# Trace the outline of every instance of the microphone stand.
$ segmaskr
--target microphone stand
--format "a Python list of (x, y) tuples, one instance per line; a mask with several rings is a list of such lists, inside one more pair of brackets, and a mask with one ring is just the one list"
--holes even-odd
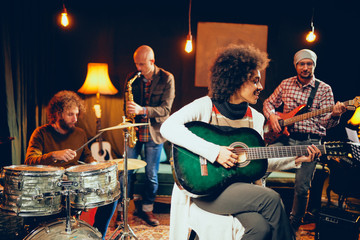
[(129, 202), (128, 195), (128, 165), (127, 148), (128, 140), (130, 136), (130, 134), (127, 128), (123, 128), (124, 134), (124, 164), (123, 185), (123, 192), (124, 190), (123, 199), (123, 218), (124, 222), (117, 227), (114, 232), (109, 239), (113, 239), (112, 238), (117, 231), (121, 228), (122, 230), (119, 235), (115, 237), (115, 240), (121, 239), (125, 239), (125, 240), (133, 238), (138, 239), (131, 228), (130, 227), (128, 223), (128, 206)]

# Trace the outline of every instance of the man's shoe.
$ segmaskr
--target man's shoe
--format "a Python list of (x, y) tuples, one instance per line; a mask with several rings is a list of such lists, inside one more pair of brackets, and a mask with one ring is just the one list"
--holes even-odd
[(152, 226), (158, 226), (159, 224), (159, 222), (154, 215), (152, 211), (148, 212), (143, 212), (143, 210), (139, 216), (140, 217), (148, 224)]

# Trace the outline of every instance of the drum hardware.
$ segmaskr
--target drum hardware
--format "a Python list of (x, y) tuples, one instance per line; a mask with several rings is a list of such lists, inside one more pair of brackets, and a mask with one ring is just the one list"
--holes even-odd
[(102, 189), (96, 189), (95, 193), (99, 196), (106, 193), (105, 192), (103, 189)]
[[(114, 127), (101, 130), (99, 131), (104, 131), (118, 129), (123, 129), (124, 135), (124, 158), (123, 163), (124, 167), (123, 172), (124, 170), (123, 181), (124, 181), (123, 188), (124, 193), (123, 194), (123, 218), (124, 222), (116, 228), (112, 235), (111, 235), (109, 239), (112, 239), (116, 233), (121, 227), (122, 231), (119, 235), (115, 237), (115, 240), (121, 239), (125, 239), (125, 240), (133, 238), (138, 239), (131, 228), (128, 223), (128, 205), (130, 200), (128, 197), (128, 163), (127, 150), (126, 146), (128, 146), (128, 142), (130, 137), (130, 134), (128, 130), (129, 129), (128, 127), (143, 125), (147, 125), (149, 123), (141, 124), (132, 124), (124, 123), (123, 125), (119, 125)], [(126, 127), (122, 127), (125, 126), (126, 124)]]
[(61, 192), (49, 192), (47, 193), (43, 193), (36, 195), (35, 195), (31, 198), (34, 200), (41, 201), (47, 198), (49, 198), (53, 199), (53, 198), (62, 194)]
[[(69, 239), (75, 239), (86, 240), (90, 239), (101, 240), (102, 236), (100, 232), (85, 222), (79, 219), (82, 211), (79, 210), (72, 219), (71, 214), (71, 207), (70, 196), (79, 192), (71, 189), (78, 186), (78, 182), (74, 181), (62, 181), (57, 184), (65, 189), (59, 193), (65, 196), (66, 213), (66, 217), (61, 219), (56, 219), (51, 222), (46, 224), (44, 223), (36, 228), (29, 234), (23, 240), (36, 240), (34, 239), (43, 240), (52, 239), (56, 240)], [(65, 232), (64, 230), (64, 222), (65, 224)], [(33, 196), (36, 198), (37, 196)]]
[(78, 182), (67, 181), (63, 181), (62, 183), (61, 181), (61, 186), (65, 188), (64, 192), (63, 190), (63, 195), (65, 196), (66, 210), (66, 223), (65, 232), (67, 233), (71, 233), (71, 223), (70, 219), (71, 215), (70, 195), (71, 191), (72, 193), (71, 187), (79, 185), (76, 183)]

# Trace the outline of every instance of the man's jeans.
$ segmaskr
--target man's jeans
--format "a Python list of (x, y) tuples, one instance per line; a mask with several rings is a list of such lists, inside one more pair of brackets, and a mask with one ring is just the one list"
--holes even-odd
[[(147, 164), (145, 168), (145, 185), (142, 194), (142, 204), (149, 205), (154, 203), (156, 195), (158, 188), (158, 173), (160, 161), (161, 152), (163, 147), (163, 143), (158, 145), (151, 140), (148, 142), (137, 142), (134, 148), (127, 147), (127, 159), (138, 159), (139, 155)], [(131, 184), (130, 184), (132, 177), (133, 171), (129, 169), (128, 174), (128, 191), (130, 199), (132, 194), (132, 189), (130, 189)], [(121, 187), (122, 185), (122, 175), (121, 177)]]

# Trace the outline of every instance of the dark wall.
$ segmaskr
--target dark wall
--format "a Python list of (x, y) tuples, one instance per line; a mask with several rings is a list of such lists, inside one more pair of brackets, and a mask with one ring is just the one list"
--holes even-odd
[[(36, 0), (32, 1), (14, 0), (8, 7), (10, 21), (6, 23), (14, 32), (29, 28), (33, 46), (37, 49), (34, 59), (37, 63), (39, 73), (36, 77), (36, 92), (40, 102), (46, 104), (52, 95), (62, 89), (78, 90), (84, 82), (88, 62), (108, 62), (110, 78), (119, 91), (118, 97), (122, 97), (123, 82), (128, 72), (136, 70), (132, 58), (133, 51), (142, 44), (150, 45), (155, 50), (156, 64), (173, 73), (176, 81), (176, 97), (173, 110), (176, 110), (187, 103), (207, 93), (207, 89), (194, 87), (195, 58), (196, 51), (188, 55), (183, 50), (188, 30), (188, 0), (167, 1), (163, 0), (154, 1), (82, 0), (64, 1), (73, 23), (69, 29), (63, 29), (57, 25), (56, 18), (62, 9), (62, 1)], [(354, 98), (359, 92), (360, 80), (356, 70), (358, 69), (360, 52), (358, 30), (360, 19), (353, 1), (317, 1), (303, 2), (283, 1), (251, 1), (228, 0), (216, 1), (192, 0), (191, 22), (192, 30), (196, 48), (196, 27), (198, 22), (220, 22), (268, 25), (268, 53), (272, 60), (266, 76), (266, 85), (257, 108), (261, 110), (262, 101), (269, 96), (281, 80), (296, 74), (292, 63), (293, 53), (302, 48), (310, 48), (318, 54), (318, 62), (316, 70), (316, 77), (330, 84), (333, 88), (336, 100), (342, 101)], [(304, 39), (306, 32), (310, 30), (310, 22), (314, 7), (314, 28), (318, 35), (318, 41), (312, 44), (306, 43)], [(12, 13), (16, 13), (14, 18)]]

